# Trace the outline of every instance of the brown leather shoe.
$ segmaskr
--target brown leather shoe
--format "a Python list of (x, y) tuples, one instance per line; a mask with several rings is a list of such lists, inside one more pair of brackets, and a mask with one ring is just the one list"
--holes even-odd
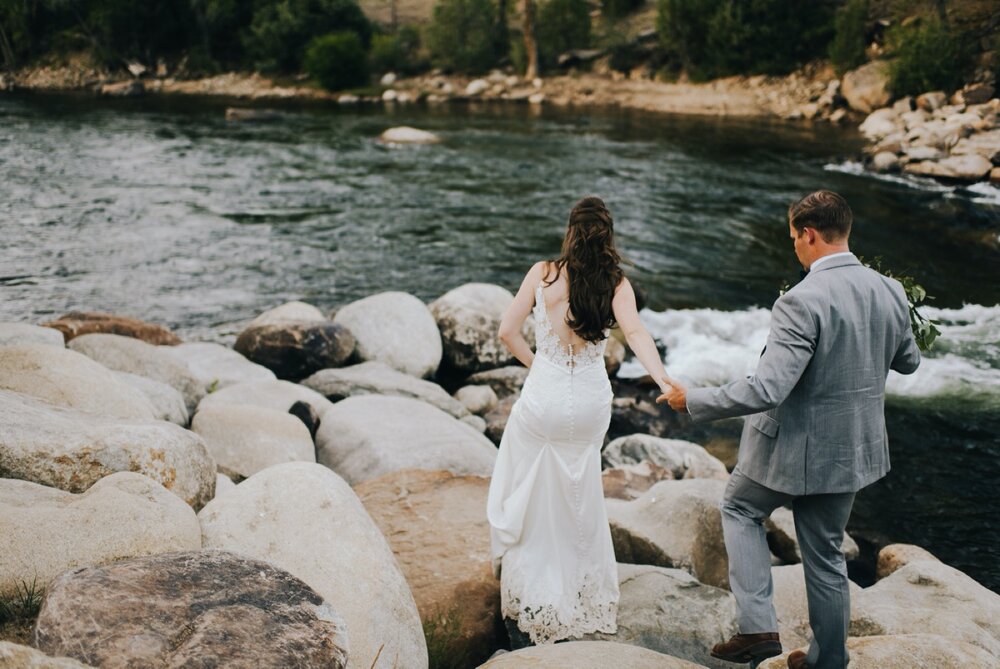
[(710, 652), (713, 658), (736, 663), (744, 663), (761, 660), (779, 655), (783, 652), (778, 633), (759, 633), (757, 634), (737, 634), (725, 642), (715, 645)]
[(806, 663), (807, 653), (801, 650), (796, 650), (791, 652), (787, 658), (787, 665), (789, 669), (809, 669), (809, 665)]

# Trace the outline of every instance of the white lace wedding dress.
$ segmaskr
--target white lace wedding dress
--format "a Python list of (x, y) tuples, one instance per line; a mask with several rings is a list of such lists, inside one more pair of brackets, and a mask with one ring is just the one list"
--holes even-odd
[(619, 593), (617, 569), (603, 496), (601, 473), (601, 447), (610, 422), (612, 391), (603, 360), (605, 341), (587, 344), (583, 350), (575, 353), (564, 348), (552, 327), (540, 285), (535, 290), (536, 355), (518, 401), (514, 404), (502, 439), (489, 491), (488, 506), (494, 570), (500, 569), (502, 615), (515, 621), (536, 645), (597, 631), (615, 633)]

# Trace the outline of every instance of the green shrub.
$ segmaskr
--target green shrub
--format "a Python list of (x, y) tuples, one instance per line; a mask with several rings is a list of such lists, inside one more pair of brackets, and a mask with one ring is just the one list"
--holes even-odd
[(832, 63), (837, 73), (842, 74), (859, 66), (866, 61), (866, 52), (868, 9), (868, 0), (849, 0), (846, 4), (837, 10), (834, 22), (834, 37), (830, 44), (829, 55)]
[(306, 48), (314, 38), (339, 32), (351, 32), (358, 36), (363, 48), (367, 48), (371, 41), (372, 27), (355, 0), (279, 0), (259, 5), (245, 39), (247, 49), (257, 62), (257, 66), (264, 71), (297, 72), (303, 65)]
[(643, 4), (644, 0), (602, 0), (601, 5), (603, 16), (611, 18), (618, 18), (623, 17), (631, 13), (637, 9)]
[(434, 64), (449, 71), (479, 74), (487, 71), (497, 63), (496, 40), (496, 8), (491, 0), (440, 0), (434, 7), (432, 19), (426, 33), (426, 43)]
[(394, 35), (381, 34), (373, 36), (370, 54), (371, 71), (378, 73), (392, 72), (404, 74), (414, 74), (427, 69), (427, 64), (420, 55), (420, 38), (418, 30), (411, 26), (404, 26)]
[(613, 70), (627, 74), (644, 62), (649, 54), (642, 46), (634, 42), (625, 40), (618, 40), (611, 43), (607, 48), (609, 59), (608, 65)]
[(918, 22), (899, 26), (889, 31), (887, 38), (890, 51), (896, 58), (889, 64), (890, 88), (895, 96), (916, 95), (932, 90), (953, 90), (961, 86), (963, 72), (968, 61), (968, 53), (959, 37), (952, 34), (937, 17), (929, 17)]
[(573, 49), (584, 49), (590, 46), (591, 34), (589, 7), (586, 0), (548, 0), (539, 6), (536, 21), (536, 39), (539, 50), (539, 58), (542, 68), (551, 68), (557, 63), (559, 55)]
[(681, 63), (692, 79), (699, 80), (736, 74), (784, 74), (805, 62), (825, 53), (833, 30), (833, 5), (830, 1), (790, 2), (783, 0), (659, 0), (657, 26), (662, 44), (670, 55)]
[(337, 32), (313, 39), (307, 47), (304, 59), (304, 65), (306, 72), (328, 90), (340, 90), (364, 85), (368, 82), (367, 54), (360, 37), (353, 32)]

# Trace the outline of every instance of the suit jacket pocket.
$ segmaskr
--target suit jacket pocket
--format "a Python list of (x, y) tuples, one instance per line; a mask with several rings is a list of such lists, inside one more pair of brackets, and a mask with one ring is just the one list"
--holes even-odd
[(750, 419), (751, 426), (763, 434), (771, 438), (776, 438), (779, 431), (780, 423), (766, 414), (761, 413), (754, 416)]

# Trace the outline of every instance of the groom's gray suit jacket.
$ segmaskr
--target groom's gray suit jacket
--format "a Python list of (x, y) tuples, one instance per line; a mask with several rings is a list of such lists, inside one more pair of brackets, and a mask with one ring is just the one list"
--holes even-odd
[(686, 403), (693, 420), (703, 421), (756, 413), (745, 421), (737, 466), (744, 475), (773, 490), (794, 495), (855, 492), (883, 477), (890, 467), (884, 412), (884, 390), (889, 369), (906, 374), (916, 371), (921, 358), (911, 330), (907, 299), (901, 284), (861, 264), (853, 255), (826, 260), (774, 303), (768, 341), (754, 375), (716, 388), (690, 389)]

